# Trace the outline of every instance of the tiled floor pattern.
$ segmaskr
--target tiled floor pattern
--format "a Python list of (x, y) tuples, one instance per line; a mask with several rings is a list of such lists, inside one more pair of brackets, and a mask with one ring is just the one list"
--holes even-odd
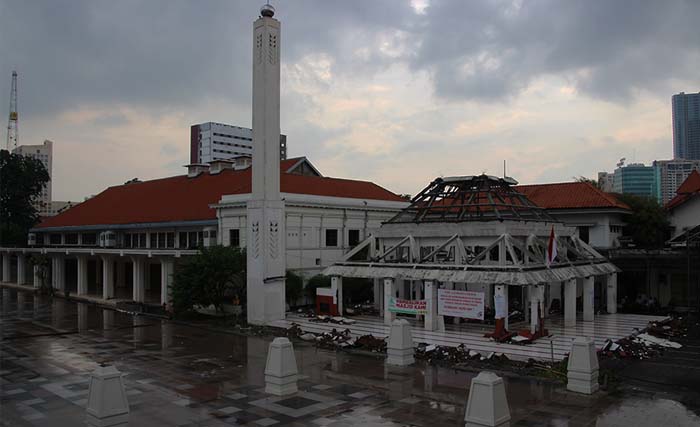
[[(474, 324), (446, 325), (446, 332), (437, 332), (426, 331), (419, 322), (411, 321), (414, 341), (455, 347), (463, 343), (467, 348), (486, 354), (490, 352), (501, 352), (513, 359), (550, 359), (553, 352), (555, 361), (563, 359), (570, 350), (573, 339), (577, 336), (593, 337), (600, 348), (608, 338), (615, 340), (628, 336), (637, 330), (645, 328), (649, 321), (664, 319), (664, 317), (623, 314), (597, 315), (594, 322), (578, 321), (575, 327), (564, 327), (562, 317), (546, 319), (546, 326), (552, 337), (542, 338), (529, 345), (501, 344), (483, 336), (485, 332), (492, 332), (493, 327)], [(380, 337), (386, 337), (389, 333), (389, 327), (383, 324), (382, 319), (368, 316), (352, 317), (357, 323), (347, 326), (341, 326), (336, 324), (315, 322), (308, 318), (297, 314), (288, 314), (286, 321), (274, 321), (270, 325), (286, 328), (297, 322), (303, 330), (317, 333), (329, 331), (333, 329), (349, 329), (354, 336), (369, 334)], [(515, 325), (510, 329), (515, 331), (526, 328), (526, 324)]]
[[(130, 425), (154, 427), (169, 426), (228, 426), (233, 425), (272, 426), (462, 426), (469, 381), (475, 374), (419, 364), (408, 368), (387, 368), (381, 360), (319, 350), (311, 346), (296, 345), (295, 352), (302, 378), (299, 383), (300, 392), (292, 396), (276, 397), (264, 393), (263, 372), (269, 338), (244, 337), (213, 332), (56, 299), (51, 302), (27, 295), (17, 299), (13, 293), (2, 292), (0, 307), (0, 426), (83, 426), (90, 373), (100, 362), (113, 363), (123, 374), (130, 406)], [(619, 402), (619, 398), (603, 395), (590, 399), (564, 392), (558, 387), (522, 379), (504, 378), (511, 410), (513, 426), (560, 425), (576, 426), (591, 425)]]

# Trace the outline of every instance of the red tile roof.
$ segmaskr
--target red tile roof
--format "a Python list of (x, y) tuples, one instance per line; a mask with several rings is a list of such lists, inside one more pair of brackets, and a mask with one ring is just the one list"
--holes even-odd
[(612, 194), (604, 192), (589, 183), (583, 182), (567, 182), (562, 183), (527, 185), (520, 185), (515, 187), (515, 189), (529, 198), (532, 202), (541, 207), (547, 209), (621, 209), (630, 210), (629, 206), (621, 202)]
[[(184, 175), (110, 187), (92, 198), (58, 215), (49, 218), (39, 224), (37, 228), (91, 225), (121, 224), (209, 220), (216, 219), (216, 211), (208, 206), (218, 202), (222, 195), (251, 193), (251, 167), (244, 170), (225, 170), (215, 175), (204, 173), (195, 178), (189, 178)], [(300, 159), (289, 159), (281, 162), (281, 191), (288, 193), (351, 198), (405, 202), (403, 198), (371, 182), (283, 173)]]
[(671, 210), (681, 205), (691, 198), (700, 193), (700, 173), (694, 169), (691, 173), (676, 191), (677, 195), (666, 204), (666, 209)]

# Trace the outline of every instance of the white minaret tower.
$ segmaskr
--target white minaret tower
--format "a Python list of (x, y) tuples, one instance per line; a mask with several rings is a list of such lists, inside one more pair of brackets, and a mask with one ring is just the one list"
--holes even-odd
[(274, 17), (274, 8), (268, 4), (261, 8), (260, 17), (254, 22), (253, 57), (253, 151), (252, 174), (252, 196), (247, 205), (247, 319), (249, 323), (262, 325), (274, 320), (285, 319), (285, 284), (286, 260), (284, 203), (280, 195), (280, 62), (281, 24)]

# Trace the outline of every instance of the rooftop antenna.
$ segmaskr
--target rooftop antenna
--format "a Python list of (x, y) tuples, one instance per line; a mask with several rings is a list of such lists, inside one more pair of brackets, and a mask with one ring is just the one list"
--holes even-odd
[(18, 118), (17, 99), (17, 71), (12, 71), (12, 79), (10, 101), (9, 117), (8, 121), (6, 147), (8, 151), (10, 151), (17, 148), (19, 140)]
[(506, 161), (504, 158), (503, 163), (503, 177), (505, 178), (507, 177), (506, 170)]

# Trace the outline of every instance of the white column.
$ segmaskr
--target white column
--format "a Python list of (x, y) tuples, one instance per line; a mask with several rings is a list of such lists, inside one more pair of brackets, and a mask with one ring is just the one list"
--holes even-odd
[(11, 280), (10, 264), (11, 258), (10, 259), (11, 254), (7, 252), (3, 254), (2, 255), (2, 281), (5, 282), (10, 282)]
[(395, 283), (394, 279), (390, 278), (384, 278), (384, 323), (387, 325), (391, 325), (393, 321), (396, 317), (396, 314), (390, 311), (389, 308), (390, 301), (395, 297)]
[(88, 289), (87, 278), (88, 274), (87, 273), (87, 257), (83, 256), (78, 256), (77, 261), (77, 295), (83, 295), (87, 294)]
[(266, 9), (254, 23), (253, 54), (252, 124), (253, 142), (251, 198), (247, 203), (246, 238), (247, 252), (247, 321), (252, 324), (264, 324), (285, 318), (285, 284), (286, 258), (285, 205), (280, 194), (280, 157), (279, 150), (280, 128), (280, 58), (281, 30), (279, 21), (273, 18), (274, 12)]
[(33, 287), (35, 288), (39, 288), (41, 287), (40, 266), (36, 265), (33, 265)]
[(564, 282), (564, 322), (565, 326), (575, 326), (576, 322), (576, 294), (577, 280), (574, 278)]
[(22, 254), (17, 254), (17, 284), (22, 285), (27, 282), (26, 273), (26, 257)]
[(53, 266), (52, 277), (53, 287), (63, 292), (65, 291), (65, 260), (62, 256), (58, 255), (53, 258)]
[(437, 296), (437, 288), (436, 283), (430, 280), (426, 280), (424, 283), (426, 306), (426, 313), (424, 326), (426, 330), (433, 331), (437, 330), (439, 325), (438, 319)]
[(338, 276), (331, 276), (331, 289), (335, 294), (337, 299), (336, 303), (338, 308), (338, 312), (340, 316), (343, 316), (344, 311), (343, 310), (343, 292), (342, 277)]
[(607, 312), (611, 314), (617, 313), (617, 273), (612, 273), (607, 276)]
[(530, 287), (530, 309), (531, 313), (530, 315), (531, 319), (530, 326), (530, 331), (533, 335), (537, 330), (539, 322), (539, 317), (538, 310), (540, 302), (541, 286), (539, 285), (535, 285)]
[(382, 297), (383, 293), (382, 290), (381, 281), (378, 279), (373, 279), (374, 301), (374, 308), (381, 311), (381, 310), (383, 306), (382, 301)]
[(583, 321), (594, 321), (594, 277), (590, 276), (583, 280)]
[(132, 257), (133, 267), (132, 271), (133, 273), (133, 297), (132, 299), (136, 302), (144, 302), (145, 298), (144, 279), (144, 262), (142, 258), (136, 257)]
[(171, 290), (170, 288), (172, 284), (174, 269), (174, 260), (170, 258), (162, 258), (161, 261), (161, 305), (165, 303), (168, 308), (171, 304)]
[(114, 298), (114, 262), (112, 258), (108, 256), (101, 256), (102, 266), (102, 279), (103, 299), (107, 300), (108, 299)]
[(496, 285), (494, 294), (494, 306), (498, 311), (498, 304), (495, 303), (495, 298), (503, 298), (505, 303), (505, 309), (504, 313), (500, 313), (496, 312), (496, 315), (502, 314), (504, 321), (504, 328), (507, 330), (509, 327), (509, 320), (508, 316), (509, 312), (508, 299), (508, 285)]

